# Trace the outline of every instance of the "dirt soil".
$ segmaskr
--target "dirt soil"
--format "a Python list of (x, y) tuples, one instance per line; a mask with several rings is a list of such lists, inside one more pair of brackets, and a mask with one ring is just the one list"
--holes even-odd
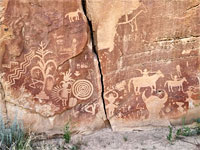
[(39, 143), (36, 144), (41, 146), (38, 146), (40, 147), (34, 149), (47, 150), (101, 150), (200, 150), (200, 136), (185, 137), (185, 138), (173, 141), (174, 142), (170, 142), (167, 140), (167, 136), (169, 133), (169, 129), (167, 128), (156, 128), (156, 129), (140, 131), (124, 132), (114, 132), (110, 129), (104, 129), (96, 132), (92, 134), (83, 136), (77, 135), (73, 136), (71, 141), (70, 144), (64, 144), (64, 140), (63, 139), (49, 140), (43, 141)]

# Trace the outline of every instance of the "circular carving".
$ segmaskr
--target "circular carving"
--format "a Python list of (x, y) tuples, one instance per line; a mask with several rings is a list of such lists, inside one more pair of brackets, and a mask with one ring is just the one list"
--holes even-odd
[(73, 84), (72, 88), (72, 92), (74, 96), (78, 99), (83, 100), (85, 100), (91, 97), (93, 93), (94, 88), (93, 87), (93, 86), (90, 81), (86, 80), (78, 80)]

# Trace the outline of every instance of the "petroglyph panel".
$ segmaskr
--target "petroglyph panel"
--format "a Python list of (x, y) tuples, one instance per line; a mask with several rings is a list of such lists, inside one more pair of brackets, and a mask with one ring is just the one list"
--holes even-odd
[(121, 0), (117, 1), (113, 0), (109, 1), (87, 0), (87, 7), (89, 16), (96, 34), (97, 49), (100, 60), (104, 84), (104, 96), (108, 118), (114, 130), (131, 130), (135, 127), (151, 125), (169, 125), (169, 120), (180, 118), (186, 114), (190, 114), (190, 110), (200, 109), (199, 104), (199, 98), (197, 92), (199, 89), (199, 57), (200, 27), (199, 11), (200, 9), (198, 0), (166, 1), (163, 0), (159, 1), (154, 0), (150, 1), (144, 0), (131, 0), (125, 1)]
[[(20, 114), (25, 123), (33, 125), (29, 128), (37, 132), (41, 128), (48, 132), (56, 133), (58, 129), (62, 129), (68, 121), (76, 122), (75, 130), (84, 130), (80, 132), (86, 132), (93, 129), (102, 127), (104, 125), (105, 113), (103, 109), (103, 104), (101, 96), (101, 88), (100, 77), (97, 60), (92, 50), (91, 42), (89, 38), (88, 25), (80, 0), (57, 0), (53, 1), (43, 0), (38, 1), (32, 0), (8, 0), (4, 15), (5, 19), (4, 22), (8, 27), (5, 32), (11, 33), (13, 29), (14, 38), (7, 42), (5, 48), (5, 54), (1, 54), (2, 70), (2, 83), (5, 90), (5, 97), (10, 107), (20, 107), (17, 111), (27, 114)], [(40, 121), (35, 118), (35, 124), (25, 115), (29, 116), (37, 114), (40, 115), (39, 119), (43, 118), (44, 122)], [(94, 123), (83, 126), (84, 122), (92, 121)], [(12, 113), (8, 114), (12, 117)], [(13, 110), (7, 110), (13, 112)], [(38, 125), (44, 123), (44, 125)]]

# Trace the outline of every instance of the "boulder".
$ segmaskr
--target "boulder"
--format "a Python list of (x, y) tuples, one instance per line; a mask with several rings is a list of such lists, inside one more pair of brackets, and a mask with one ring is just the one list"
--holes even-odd
[(108, 118), (114, 130), (131, 130), (135, 128), (155, 126), (166, 126), (170, 124), (170, 120), (179, 120), (184, 116), (194, 119), (192, 115), (196, 113), (196, 117), (200, 117), (199, 110), (200, 98), (194, 95), (198, 95), (200, 79), (199, 66), (200, 59), (199, 55), (200, 29), (200, 4), (199, 0), (183, 0), (179, 1), (173, 0), (168, 1), (162, 0), (126, 0), (87, 0), (87, 14), (92, 23), (93, 32), (95, 39), (95, 44), (98, 55), (100, 61), (103, 79), (105, 106)]
[[(5, 0), (3, 7), (3, 24), (7, 25), (9, 29), (12, 29), (14, 37), (6, 45), (2, 60), (2, 70), (1, 81), (5, 95), (1, 100), (1, 106), (5, 105), (8, 118), (12, 119), (16, 117), (24, 122), (25, 127), (37, 133), (58, 134), (62, 133), (66, 124), (70, 123), (71, 130), (81, 133), (87, 133), (100, 128), (104, 127), (105, 113), (103, 108), (102, 93), (102, 88), (100, 78), (100, 74), (98, 66), (98, 61), (94, 52), (93, 52), (89, 29), (86, 17), (83, 11), (81, 0), (30, 0)], [(4, 40), (2, 35), (0, 39)]]

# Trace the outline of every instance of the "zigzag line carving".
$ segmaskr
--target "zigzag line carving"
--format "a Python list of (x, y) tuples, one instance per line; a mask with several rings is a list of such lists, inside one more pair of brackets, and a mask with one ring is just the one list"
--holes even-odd
[(32, 60), (34, 55), (34, 51), (30, 51), (29, 53), (24, 55), (24, 57), (25, 61), (21, 63), (19, 67), (15, 69), (15, 72), (14, 73), (9, 75), (8, 78), (10, 86), (14, 85), (16, 80), (20, 79), (23, 73), (24, 75), (27, 71), (27, 68), (30, 64)]

